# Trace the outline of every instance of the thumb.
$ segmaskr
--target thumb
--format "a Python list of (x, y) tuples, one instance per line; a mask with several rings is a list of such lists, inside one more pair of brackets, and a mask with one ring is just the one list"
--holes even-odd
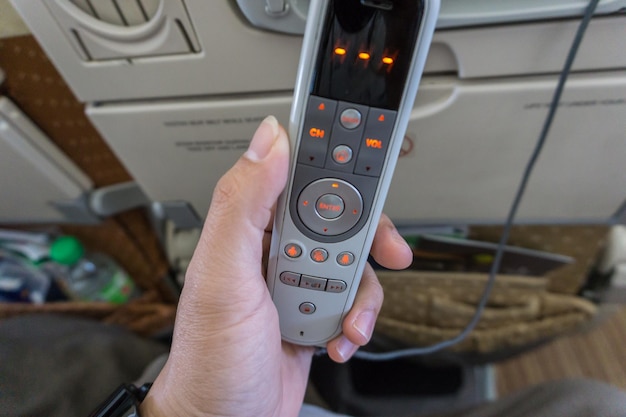
[(221, 272), (230, 283), (237, 276), (241, 278), (256, 272), (261, 272), (262, 244), (264, 232), (272, 218), (272, 211), (279, 195), (286, 183), (289, 164), (289, 142), (286, 132), (278, 123), (275, 117), (269, 116), (261, 123), (253, 137), (248, 149), (232, 168), (220, 179), (214, 191), (212, 201), (200, 240), (190, 267), (204, 275), (209, 274), (213, 277)]

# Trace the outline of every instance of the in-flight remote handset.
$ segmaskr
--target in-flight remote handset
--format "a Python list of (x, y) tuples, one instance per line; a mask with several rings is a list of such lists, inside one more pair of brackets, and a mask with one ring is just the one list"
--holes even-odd
[(290, 121), (289, 132), (292, 142), (292, 162), (288, 183), (278, 203), (268, 266), (267, 283), (278, 311), (283, 339), (297, 344), (322, 346), (340, 333), (343, 319), (351, 307), (364, 269), (406, 130), (438, 15), (439, 0), (311, 0)]

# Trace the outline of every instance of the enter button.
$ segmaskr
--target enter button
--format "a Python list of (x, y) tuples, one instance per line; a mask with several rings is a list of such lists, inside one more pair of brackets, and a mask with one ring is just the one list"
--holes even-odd
[(344, 201), (340, 196), (333, 194), (325, 194), (318, 199), (316, 205), (316, 211), (322, 218), (330, 220), (335, 219), (341, 216), (345, 209), (345, 205)]

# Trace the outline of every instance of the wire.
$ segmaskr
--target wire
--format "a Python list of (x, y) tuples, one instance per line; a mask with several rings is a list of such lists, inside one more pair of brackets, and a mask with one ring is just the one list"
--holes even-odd
[(495, 285), (496, 277), (500, 268), (506, 245), (518, 210), (535, 165), (542, 151), (559, 105), (564, 88), (579, 48), (590, 21), (600, 0), (591, 0), (587, 7), (572, 44), (562, 71), (546, 118), (543, 127), (532, 154), (528, 162), (509, 211), (490, 272), (489, 278), (474, 315), (466, 327), (454, 338), (430, 346), (414, 348), (381, 353), (358, 351), (354, 356), (360, 359), (374, 361), (386, 361), (413, 356), (427, 355), (447, 348), (462, 342), (474, 329), (478, 323), (486, 307), (490, 295)]

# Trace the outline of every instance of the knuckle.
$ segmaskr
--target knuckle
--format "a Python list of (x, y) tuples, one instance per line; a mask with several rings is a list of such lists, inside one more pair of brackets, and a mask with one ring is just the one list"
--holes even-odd
[(219, 180), (213, 192), (212, 201), (212, 205), (214, 209), (220, 211), (223, 209), (227, 209), (235, 205), (235, 202), (241, 194), (241, 185), (237, 179), (236, 175), (233, 175), (229, 172)]
[(362, 280), (362, 285), (365, 287), (367, 295), (367, 302), (373, 306), (378, 311), (382, 305), (384, 298), (384, 292), (383, 288), (374, 271), (367, 267)]
[(378, 280), (376, 279), (373, 284), (375, 296), (376, 301), (378, 305), (378, 310), (382, 304), (384, 300), (384, 291), (382, 286)]

